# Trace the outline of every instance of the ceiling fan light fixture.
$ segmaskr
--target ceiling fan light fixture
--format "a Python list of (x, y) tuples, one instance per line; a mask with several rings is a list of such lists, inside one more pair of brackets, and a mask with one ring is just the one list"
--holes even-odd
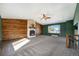
[(42, 19), (46, 19), (45, 20), (52, 18), (48, 16), (47, 17), (44, 13)]

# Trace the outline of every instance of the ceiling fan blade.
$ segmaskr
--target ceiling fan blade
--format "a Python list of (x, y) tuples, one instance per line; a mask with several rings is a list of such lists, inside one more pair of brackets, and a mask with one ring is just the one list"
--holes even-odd
[(47, 17), (49, 19), (52, 17)]
[(43, 17), (40, 19), (45, 19), (46, 20), (52, 18), (50, 17), (49, 17), (44, 14), (43, 13)]

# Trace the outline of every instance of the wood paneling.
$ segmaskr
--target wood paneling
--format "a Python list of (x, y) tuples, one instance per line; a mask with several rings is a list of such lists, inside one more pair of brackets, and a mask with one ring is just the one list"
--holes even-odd
[(69, 40), (68, 33), (66, 33), (66, 48), (69, 48)]
[(2, 19), (3, 26), (2, 24), (3, 30), (3, 39), (6, 40), (14, 39), (27, 37), (27, 21), (25, 20), (13, 19)]
[(37, 23), (36, 24), (36, 35), (39, 35), (43, 33), (42, 30), (43, 32), (43, 26)]

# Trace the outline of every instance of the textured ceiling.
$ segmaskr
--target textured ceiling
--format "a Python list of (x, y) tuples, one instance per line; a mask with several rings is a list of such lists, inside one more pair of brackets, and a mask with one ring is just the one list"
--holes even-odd
[[(30, 19), (35, 21), (41, 24), (45, 25), (46, 24), (50, 24), (64, 22), (68, 20), (72, 20), (73, 19), (76, 7), (76, 4), (74, 3), (3, 3), (5, 4), (1, 3), (0, 6), (0, 15), (4, 18), (10, 18), (25, 19), (29, 19), (30, 21)], [(46, 14), (46, 15), (51, 17), (51, 19), (46, 20), (42, 19), (41, 21), (42, 15), (42, 14)]]

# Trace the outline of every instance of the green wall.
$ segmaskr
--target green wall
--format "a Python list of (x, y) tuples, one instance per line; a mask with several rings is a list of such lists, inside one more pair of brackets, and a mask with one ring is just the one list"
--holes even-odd
[(60, 24), (61, 25), (60, 30), (61, 30), (60, 33), (61, 31), (61, 36), (65, 36), (66, 34), (66, 23), (65, 22)]
[(66, 24), (66, 33), (70, 34), (68, 35), (73, 35), (74, 33), (73, 21), (72, 19), (71, 21), (67, 21)]
[(51, 33), (53, 34), (48, 33), (48, 26), (53, 25), (60, 25), (60, 32), (62, 33), (56, 35), (65, 36), (66, 36), (66, 33), (70, 34), (68, 35), (73, 35), (74, 33), (73, 24), (73, 20), (71, 20), (66, 22), (54, 24), (46, 25), (43, 26), (43, 35), (48, 35), (57, 34), (55, 33)]
[(48, 28), (47, 30), (48, 26), (49, 25), (44, 25), (43, 28), (43, 33), (44, 35), (48, 35)]

